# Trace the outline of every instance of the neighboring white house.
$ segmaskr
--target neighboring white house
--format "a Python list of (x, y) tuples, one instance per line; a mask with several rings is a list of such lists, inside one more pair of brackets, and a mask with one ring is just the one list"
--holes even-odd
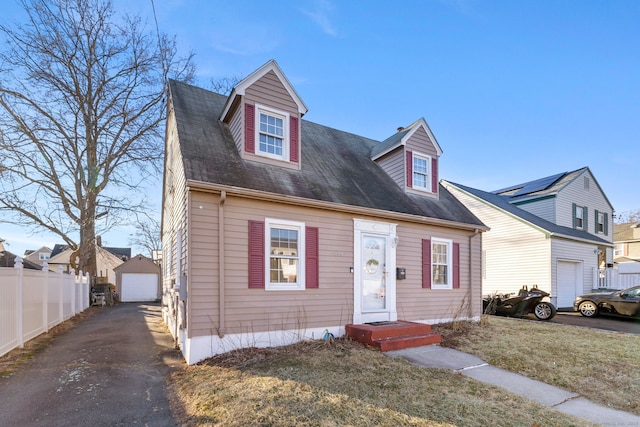
[(444, 181), (443, 185), (492, 230), (483, 234), (483, 294), (516, 292), (523, 286), (535, 285), (551, 294), (551, 301), (560, 308), (571, 307), (576, 296), (590, 292), (597, 284), (599, 267), (612, 264), (613, 257), (612, 206), (589, 169), (585, 167), (574, 171), (562, 173), (491, 192), (487, 192), (462, 185)]

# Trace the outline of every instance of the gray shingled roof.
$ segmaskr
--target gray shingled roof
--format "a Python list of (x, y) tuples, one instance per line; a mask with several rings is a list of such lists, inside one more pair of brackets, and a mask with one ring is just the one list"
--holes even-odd
[(610, 242), (595, 236), (583, 230), (578, 230), (571, 228), (558, 225), (552, 222), (548, 221), (510, 203), (510, 198), (507, 196), (503, 196), (473, 188), (459, 184), (450, 182), (450, 184), (468, 193), (509, 213), (546, 231), (555, 235), (592, 242), (596, 244), (604, 244), (611, 246)]
[(594, 181), (594, 183), (600, 190), (608, 204), (613, 207), (588, 167), (584, 167), (573, 171), (564, 172), (543, 178), (493, 191), (492, 193), (507, 197), (509, 197), (510, 202), (516, 204), (545, 197), (554, 197), (564, 188), (584, 173), (588, 171)]
[(301, 144), (302, 149), (301, 170), (293, 170), (271, 165), (241, 159), (227, 125), (218, 120), (226, 100), (225, 96), (177, 81), (170, 81), (171, 97), (175, 114), (186, 179), (341, 204), (389, 211), (439, 219), (477, 226), (484, 226), (472, 213), (445, 189), (441, 185), (439, 199), (407, 194), (370, 158), (373, 149), (381, 143), (377, 141), (310, 122), (301, 119)]

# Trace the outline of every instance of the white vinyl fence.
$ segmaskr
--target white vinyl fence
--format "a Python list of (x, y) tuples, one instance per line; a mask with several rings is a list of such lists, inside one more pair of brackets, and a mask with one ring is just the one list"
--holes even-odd
[(597, 283), (594, 284), (594, 289), (605, 289), (620, 290), (640, 285), (640, 273), (627, 272), (621, 271), (615, 268), (607, 268), (605, 269), (599, 269), (597, 276)]
[(22, 268), (22, 260), (18, 257), (14, 268), (0, 268), (0, 357), (16, 347), (23, 347), (24, 343), (45, 332), (89, 307), (90, 276), (81, 274), (77, 275), (63, 273), (61, 265), (57, 272), (48, 271), (46, 264), (42, 271)]

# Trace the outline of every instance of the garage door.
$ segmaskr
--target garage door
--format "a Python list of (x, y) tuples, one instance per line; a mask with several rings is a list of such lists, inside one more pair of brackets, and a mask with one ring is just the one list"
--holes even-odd
[(557, 304), (558, 308), (565, 308), (572, 307), (574, 301), (577, 296), (583, 293), (582, 286), (582, 265), (580, 262), (558, 261), (557, 266)]
[(158, 297), (158, 274), (124, 273), (122, 274), (121, 297), (121, 302), (155, 301)]

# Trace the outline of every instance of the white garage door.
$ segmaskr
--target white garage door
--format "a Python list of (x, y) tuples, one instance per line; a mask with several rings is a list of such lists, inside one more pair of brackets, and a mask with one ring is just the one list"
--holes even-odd
[(565, 308), (572, 307), (576, 296), (584, 293), (582, 289), (582, 265), (580, 262), (558, 261), (557, 266), (557, 304), (558, 308)]
[(155, 301), (158, 297), (158, 278), (157, 274), (127, 273), (122, 273), (121, 298), (121, 302)]

